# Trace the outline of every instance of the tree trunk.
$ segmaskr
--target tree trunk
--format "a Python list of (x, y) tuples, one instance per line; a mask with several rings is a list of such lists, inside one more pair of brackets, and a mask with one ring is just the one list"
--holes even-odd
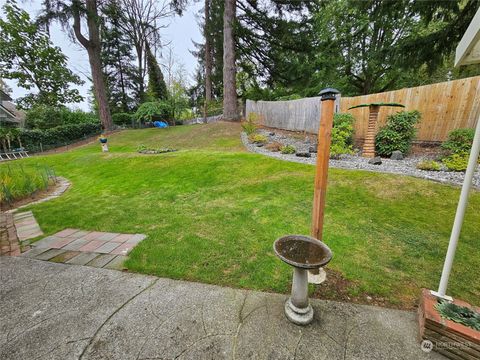
[(235, 57), (235, 43), (233, 31), (233, 28), (236, 16), (236, 0), (225, 0), (224, 19), (224, 45), (223, 43), (224, 51), (223, 58), (224, 62), (223, 67), (223, 81), (224, 85), (223, 104), (223, 116), (224, 120), (233, 121), (239, 120), (239, 116), (237, 110), (236, 76)]
[(210, 0), (205, 0), (205, 22), (204, 27), (205, 47), (204, 52), (205, 50), (205, 94), (204, 115), (205, 123), (208, 116), (208, 106), (211, 101), (212, 97), (212, 79), (211, 81), (212, 68), (211, 40), (209, 32), (210, 20)]
[(89, 61), (91, 69), (92, 77), (94, 88), (95, 97), (97, 101), (99, 117), (101, 121), (104, 131), (112, 131), (112, 121), (109, 107), (107, 94), (102, 70), (100, 54), (100, 50), (95, 48), (90, 48), (87, 50), (89, 57)]
[(91, 70), (95, 97), (98, 105), (100, 121), (104, 130), (108, 131), (112, 130), (112, 122), (102, 69), (101, 56), (101, 45), (99, 33), (97, 5), (96, 0), (86, 0), (87, 20), (89, 39), (85, 38), (81, 31), (81, 19), (79, 10), (80, 8), (79, 0), (72, 0), (74, 22), (73, 26), (75, 35), (78, 40), (87, 51)]

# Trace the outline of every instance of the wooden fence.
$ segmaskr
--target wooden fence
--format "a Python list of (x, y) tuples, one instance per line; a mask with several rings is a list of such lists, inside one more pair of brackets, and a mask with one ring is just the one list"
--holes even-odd
[[(366, 103), (383, 102), (393, 102), (405, 105), (405, 110), (419, 110), (422, 115), (421, 122), (417, 125), (418, 131), (416, 140), (423, 142), (436, 142), (445, 140), (451, 130), (459, 128), (474, 128), (480, 112), (480, 76), (411, 88), (407, 88), (393, 91), (354, 97), (343, 97), (340, 106), (340, 111), (352, 113), (356, 119), (355, 130), (357, 140), (364, 138), (368, 122), (368, 108), (347, 109), (353, 106)], [(390, 107), (381, 107), (379, 114), (379, 127), (384, 124), (388, 115), (398, 112), (400, 108)]]
[[(260, 115), (262, 124), (269, 127), (297, 131), (304, 131), (314, 133), (318, 133), (319, 119), (321, 111), (321, 104), (320, 97), (312, 97), (295, 100), (283, 101), (257, 101), (247, 100), (246, 105), (246, 117), (250, 113), (256, 113)], [(336, 101), (336, 111), (340, 110), (340, 96)]]
[[(446, 139), (450, 131), (459, 128), (474, 128), (480, 113), (480, 76), (468, 78), (435, 84), (403, 89), (387, 92), (354, 97), (342, 97), (340, 102), (339, 111), (353, 114), (356, 119), (355, 128), (355, 135), (356, 141), (361, 141), (365, 137), (368, 121), (368, 108), (348, 109), (353, 106), (366, 103), (383, 102), (393, 102), (405, 105), (405, 110), (417, 110), (421, 112), (422, 116), (421, 122), (417, 125), (418, 131), (416, 140), (422, 142), (438, 142)], [(263, 101), (256, 102), (247, 100), (246, 113), (255, 112), (262, 116), (266, 126), (290, 130), (304, 131), (317, 133), (320, 111), (320, 97), (296, 100), (271, 102)], [(380, 107), (378, 126), (385, 124), (387, 116), (402, 109), (396, 107)]]

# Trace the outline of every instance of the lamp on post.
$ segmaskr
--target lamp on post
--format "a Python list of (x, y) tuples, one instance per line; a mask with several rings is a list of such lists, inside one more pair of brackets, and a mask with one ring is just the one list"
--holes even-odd
[[(322, 240), (323, 227), (327, 180), (330, 153), (331, 135), (333, 124), (334, 109), (336, 97), (340, 92), (332, 88), (327, 88), (322, 90), (319, 94), (321, 98), (321, 112), (317, 142), (317, 154), (316, 171), (314, 187), (314, 194), (312, 216), (311, 236), (316, 239)], [(325, 280), (325, 273), (323, 269), (310, 269), (308, 275), (308, 279), (309, 283), (319, 284)]]

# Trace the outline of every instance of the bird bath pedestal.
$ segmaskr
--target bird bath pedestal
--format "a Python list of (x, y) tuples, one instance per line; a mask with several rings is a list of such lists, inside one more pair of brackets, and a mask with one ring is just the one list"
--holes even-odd
[(314, 269), (318, 269), (326, 265), (332, 259), (332, 252), (325, 244), (318, 240), (311, 237), (300, 235), (287, 235), (276, 240), (274, 244), (274, 250), (276, 254), (281, 260), (294, 267), (291, 295), (285, 304), (285, 313), (287, 318), (292, 322), (299, 325), (308, 325), (313, 319), (313, 309), (308, 300), (308, 270)]

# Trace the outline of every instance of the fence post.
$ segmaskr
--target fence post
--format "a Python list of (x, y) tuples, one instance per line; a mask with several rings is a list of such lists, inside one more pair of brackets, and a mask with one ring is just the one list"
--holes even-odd
[[(339, 90), (328, 88), (320, 91), (321, 101), (321, 114), (317, 142), (317, 157), (312, 216), (312, 221), (311, 236), (322, 241), (322, 236), (324, 221), (324, 213), (326, 194), (331, 138), (331, 132), (333, 124), (334, 109), (336, 94), (339, 94)], [(319, 275), (320, 269), (314, 269), (309, 271), (309, 282), (318, 284), (324, 281), (325, 277), (325, 273)]]

